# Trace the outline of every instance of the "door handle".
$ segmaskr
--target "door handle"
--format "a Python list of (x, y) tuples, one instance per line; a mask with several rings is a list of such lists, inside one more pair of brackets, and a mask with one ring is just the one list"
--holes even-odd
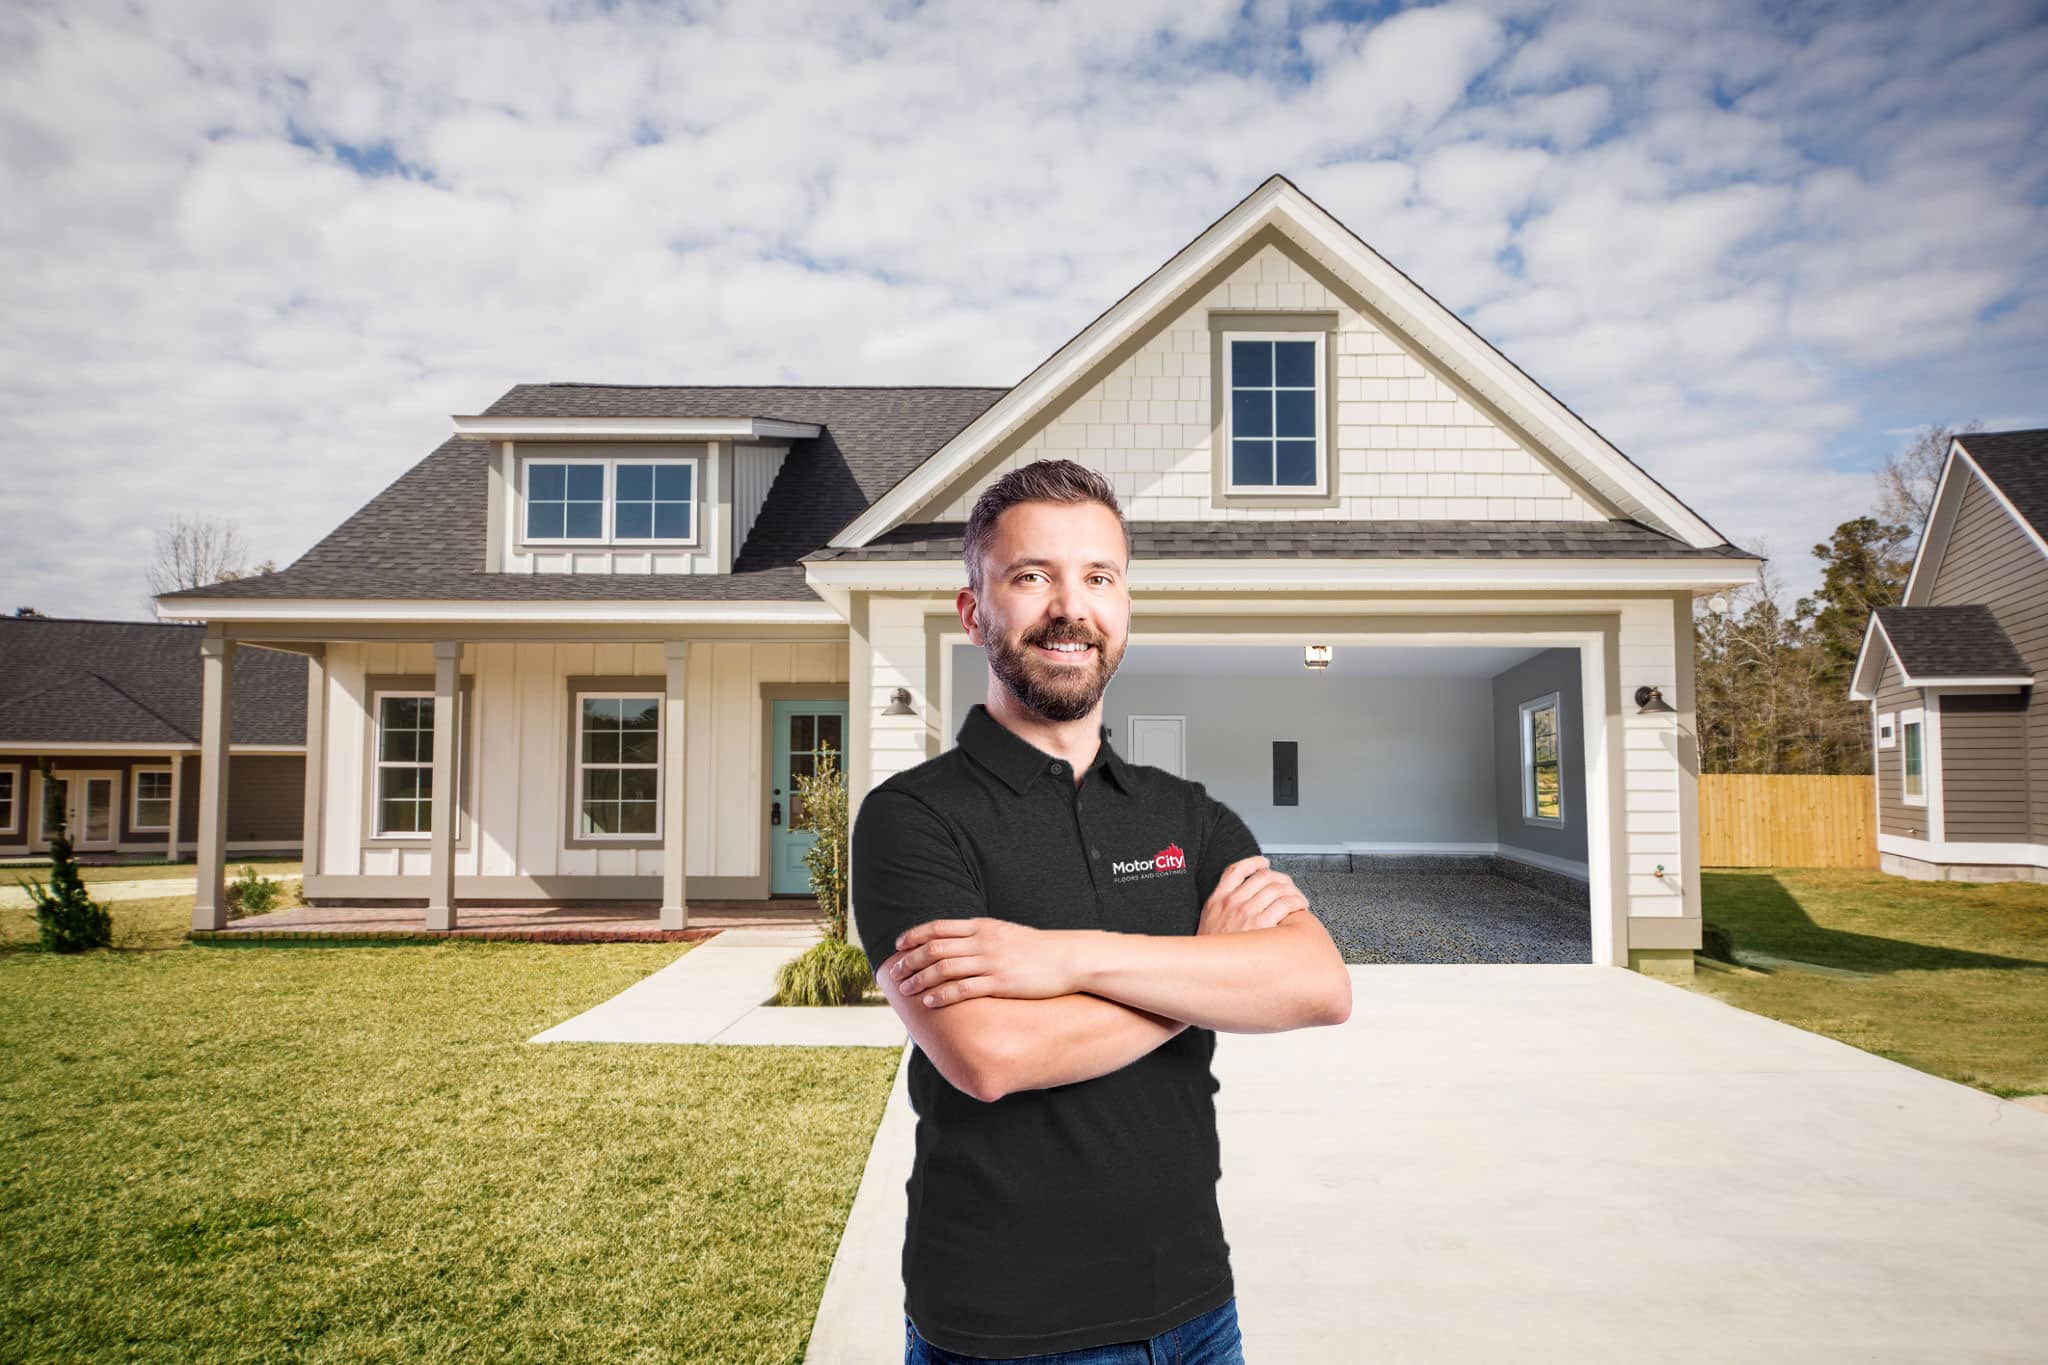
[(771, 803), (771, 816), (770, 820), (771, 826), (781, 825), (781, 802), (778, 800)]

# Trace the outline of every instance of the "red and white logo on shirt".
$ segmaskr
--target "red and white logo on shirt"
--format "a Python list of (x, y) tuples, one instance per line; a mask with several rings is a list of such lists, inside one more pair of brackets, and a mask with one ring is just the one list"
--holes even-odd
[(1119, 880), (1133, 879), (1187, 871), (1186, 854), (1175, 841), (1148, 858), (1112, 861), (1111, 874)]

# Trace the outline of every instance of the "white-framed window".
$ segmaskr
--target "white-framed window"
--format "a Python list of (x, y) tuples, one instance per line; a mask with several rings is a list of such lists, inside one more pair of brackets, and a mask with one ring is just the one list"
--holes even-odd
[(1559, 740), (1560, 693), (1552, 693), (1520, 703), (1522, 812), (1526, 822), (1559, 826), (1563, 825), (1561, 752)]
[(374, 695), (373, 834), (378, 837), (426, 839), (431, 834), (434, 730), (436, 699), (431, 691), (392, 691), (379, 691)]
[(1264, 492), (1320, 493), (1326, 491), (1327, 452), (1324, 333), (1318, 332), (1223, 332), (1225, 493)]
[(171, 795), (172, 775), (170, 767), (160, 768), (138, 768), (132, 771), (130, 826), (136, 832), (169, 832), (171, 822)]
[(1912, 709), (1901, 712), (1899, 718), (1899, 743), (1901, 750), (1901, 798), (1904, 804), (1923, 806), (1927, 804), (1926, 784), (1925, 727), (1924, 710)]
[(661, 694), (656, 692), (606, 692), (577, 693), (578, 740), (575, 779), (576, 829), (579, 839), (647, 839), (661, 836)]
[(22, 768), (17, 765), (0, 765), (0, 833), (18, 833), (22, 825)]
[(522, 460), (523, 540), (530, 544), (684, 545), (698, 543), (696, 509), (699, 460), (697, 456), (622, 455), (598, 457), (529, 457)]
[(1877, 747), (1881, 749), (1889, 749), (1896, 746), (1896, 717), (1894, 713), (1883, 713), (1877, 717), (1876, 740)]

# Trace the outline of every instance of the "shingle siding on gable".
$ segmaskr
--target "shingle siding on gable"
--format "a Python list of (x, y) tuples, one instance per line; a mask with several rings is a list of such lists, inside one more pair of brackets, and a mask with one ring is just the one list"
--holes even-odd
[[(1994, 494), (1973, 473), (1934, 577), (1928, 604), (1977, 603), (1988, 606), (2037, 677), (2048, 670), (2048, 559), (1998, 502)], [(1959, 780), (1971, 794), (1971, 805), (1951, 808), (1949, 839), (2021, 837), (2048, 843), (2048, 706), (2037, 687), (2023, 694), (2025, 713), (1971, 712), (1964, 723), (1969, 756), (1944, 757), (1945, 795), (1956, 790)], [(2008, 793), (2027, 796), (2024, 824), (2013, 823), (2002, 807), (2013, 799)], [(1996, 755), (1998, 732), (2007, 744), (2023, 751), (2010, 759)], [(1944, 748), (1950, 708), (1944, 707)], [(1989, 831), (2024, 830), (2024, 835)]]
[[(1064, 456), (1109, 476), (1129, 520), (1325, 519), (1598, 520), (1604, 515), (1539, 458), (1438, 378), (1414, 354), (1278, 248), (1268, 245), (1209, 293), (1188, 301), (1180, 315), (949, 503), (920, 510), (918, 521), (964, 521), (981, 490), (1008, 471), (1041, 458)], [(1332, 508), (1214, 507), (1211, 466), (1211, 338), (1208, 309), (1337, 310), (1337, 393), (1333, 472), (1339, 497)]]

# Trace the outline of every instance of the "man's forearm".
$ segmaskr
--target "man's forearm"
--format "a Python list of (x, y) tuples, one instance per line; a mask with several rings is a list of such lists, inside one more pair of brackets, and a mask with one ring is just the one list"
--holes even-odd
[(1079, 983), (1084, 990), (1163, 1017), (1221, 1031), (1248, 1033), (1272, 1032), (1339, 1022), (1349, 1014), (1350, 980), (1339, 951), (1314, 916), (1303, 911), (1277, 926), (1239, 933), (1186, 936), (1151, 935), (1101, 930), (1070, 931), (1079, 935)]
[(1005, 1007), (1017, 1007), (1014, 1027), (1005, 1027), (997, 1081), (1005, 1093), (1067, 1084), (1109, 1074), (1145, 1056), (1189, 1026), (1185, 1023), (1093, 994), (1077, 993), (1044, 999), (1012, 999), (996, 997)]

